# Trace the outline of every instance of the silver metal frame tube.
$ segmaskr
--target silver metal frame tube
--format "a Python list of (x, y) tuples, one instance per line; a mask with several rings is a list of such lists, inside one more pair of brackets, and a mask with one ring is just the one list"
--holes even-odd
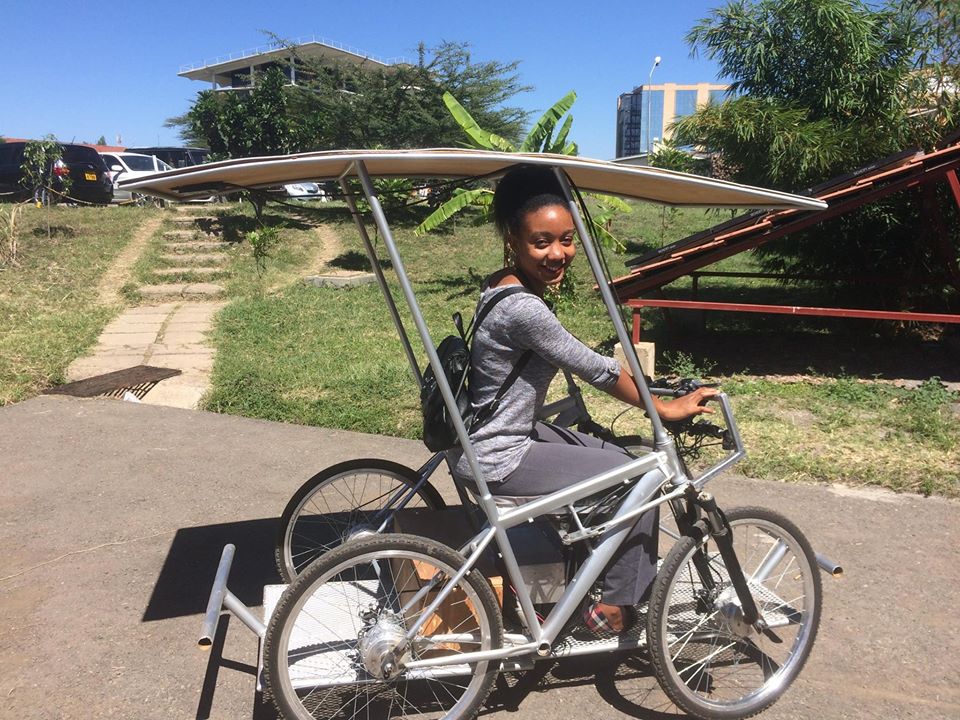
[(458, 411), (454, 396), (440, 364), (430, 332), (420, 309), (385, 215), (379, 202), (371, 179), (362, 161), (356, 161), (356, 170), (377, 227), (382, 236), (404, 296), (434, 373), (442, 396), (449, 411), (459, 440), (483, 495), (489, 495), (475, 454), (469, 442), (469, 437)]
[(649, 453), (619, 466), (545, 496), (511, 509), (500, 512), (498, 516), (498, 525), (508, 528), (528, 522), (532, 522), (535, 518), (555, 510), (565, 508), (575, 501), (653, 471), (658, 470), (666, 476), (669, 470), (663, 455), (659, 453)]
[(211, 647), (221, 611), (225, 608), (239, 619), (245, 625), (262, 639), (265, 634), (266, 627), (226, 586), (235, 553), (235, 547), (232, 543), (224, 546), (209, 598), (198, 643), (201, 648), (207, 649)]
[(753, 574), (750, 579), (761, 583), (767, 579), (769, 575), (786, 554), (789, 548), (787, 544), (780, 539), (767, 553), (762, 562)]
[(227, 590), (224, 596), (223, 605), (251, 630), (262, 639), (265, 637), (266, 625), (258, 618), (231, 592)]
[(581, 526), (580, 532), (568, 534), (564, 542), (576, 542), (601, 535), (625, 523), (633, 521), (646, 512), (666, 502), (681, 498), (686, 492), (686, 486), (677, 486), (673, 491), (631, 509), (625, 513), (616, 515), (613, 519), (603, 523), (586, 527)]
[(815, 558), (818, 565), (824, 572), (834, 577), (839, 577), (844, 573), (843, 568), (840, 564), (821, 553), (815, 553)]
[(423, 660), (404, 663), (404, 670), (425, 669), (450, 665), (458, 665), (493, 660), (497, 660), (519, 655), (524, 655), (538, 649), (538, 643), (526, 643), (526, 644), (509, 647), (503, 647), (493, 650), (481, 651), (457, 654)]
[(235, 546), (231, 544), (226, 544), (223, 549), (211, 591), (209, 597), (198, 643), (201, 648), (207, 649), (211, 646), (227, 591), (226, 586), (235, 552)]
[[(495, 522), (498, 510), (492, 498), (458, 409), (451, 389), (439, 361), (434, 344), (414, 293), (388, 223), (378, 199), (371, 179), (363, 162), (358, 160), (355, 164), (358, 177), (375, 221), (391, 259), (396, 274), (436, 379), (438, 387), (448, 410), (464, 455), (478, 487), (478, 501), (486, 516), (496, 528), (497, 543), (510, 577), (522, 579), (517, 562), (504, 529)], [(534, 609), (528, 593), (524, 592), (525, 588), (520, 588), (519, 597), (522, 609), (528, 618), (535, 618)], [(534, 634), (540, 632), (534, 620), (532, 624)]]

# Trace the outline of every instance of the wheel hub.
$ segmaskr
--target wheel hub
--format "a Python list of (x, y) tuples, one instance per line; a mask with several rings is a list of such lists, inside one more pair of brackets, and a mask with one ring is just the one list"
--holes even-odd
[(355, 539), (373, 536), (377, 534), (375, 530), (371, 525), (362, 522), (351, 526), (345, 535), (344, 542), (350, 541)]
[(372, 676), (380, 680), (389, 679), (399, 673), (402, 668), (402, 663), (397, 651), (405, 641), (405, 632), (399, 617), (393, 612), (383, 611), (363, 630), (358, 643), (358, 650), (365, 669)]
[(722, 629), (730, 635), (745, 638), (756, 633), (756, 629), (745, 621), (743, 610), (734, 589), (730, 588), (718, 597), (715, 604), (717, 615)]

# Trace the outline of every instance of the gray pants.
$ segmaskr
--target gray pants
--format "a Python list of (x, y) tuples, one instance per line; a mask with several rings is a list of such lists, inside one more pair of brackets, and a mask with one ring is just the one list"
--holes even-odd
[[(594, 437), (568, 429), (537, 422), (532, 437), (534, 441), (517, 468), (501, 483), (490, 483), (489, 488), (493, 495), (530, 497), (534, 498), (552, 493), (604, 471), (624, 464), (632, 458), (626, 451), (617, 446)], [(615, 553), (606, 569), (602, 583), (602, 601), (609, 604), (623, 606), (639, 604), (656, 575), (658, 532), (658, 511), (654, 509), (643, 514)]]

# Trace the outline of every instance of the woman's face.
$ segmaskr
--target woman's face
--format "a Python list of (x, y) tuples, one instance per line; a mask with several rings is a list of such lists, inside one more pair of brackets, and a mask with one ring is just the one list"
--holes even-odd
[(576, 251), (574, 243), (575, 230), (571, 214), (563, 205), (550, 205), (527, 213), (522, 219), (518, 233), (511, 236), (509, 241), (516, 257), (516, 265), (534, 286), (532, 290), (542, 294), (546, 287), (557, 285), (562, 281), (566, 268), (574, 258)]

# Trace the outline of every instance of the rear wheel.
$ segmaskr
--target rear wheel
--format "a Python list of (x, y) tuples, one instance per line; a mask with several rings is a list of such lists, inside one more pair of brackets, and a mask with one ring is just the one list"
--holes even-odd
[[(697, 718), (718, 719), (745, 718), (764, 710), (783, 694), (803, 667), (816, 637), (821, 609), (821, 581), (811, 546), (794, 524), (778, 514), (762, 508), (739, 508), (726, 513), (733, 535), (733, 545), (749, 587), (768, 629), (759, 632), (742, 622), (742, 611), (728, 572), (712, 538), (701, 543), (690, 537), (679, 539), (665, 559), (653, 587), (648, 617), (647, 637), (653, 664), (663, 690), (679, 707)], [(707, 582), (697, 567), (706, 568)]]
[[(503, 629), (496, 598), (487, 580), (474, 570), (456, 582), (452, 580), (465, 561), (459, 553), (430, 539), (402, 534), (386, 534), (352, 541), (331, 551), (306, 569), (282, 596), (270, 620), (264, 639), (264, 680), (283, 718), (410, 718), (415, 717), (460, 719), (474, 717), (487, 697), (498, 672), (499, 662), (459, 663), (412, 669), (408, 663), (500, 648)], [(451, 585), (450, 594), (436, 612), (427, 617), (408, 643), (404, 636), (420, 619), (439, 591)], [(417, 591), (430, 585), (420, 597)]]
[[(298, 489), (283, 511), (275, 551), (277, 567), (284, 580), (289, 583), (312, 562), (325, 553), (359, 534), (376, 532), (399, 502), (406, 490), (416, 487), (421, 479), (416, 471), (394, 462), (373, 458), (366, 458), (339, 463), (323, 470), (312, 477)], [(425, 480), (404, 507), (416, 508), (443, 509), (445, 504), (439, 492)]]
[(618, 436), (613, 439), (614, 443), (636, 457), (652, 452), (654, 448), (652, 443), (652, 439), (637, 435), (628, 435), (624, 436)]

